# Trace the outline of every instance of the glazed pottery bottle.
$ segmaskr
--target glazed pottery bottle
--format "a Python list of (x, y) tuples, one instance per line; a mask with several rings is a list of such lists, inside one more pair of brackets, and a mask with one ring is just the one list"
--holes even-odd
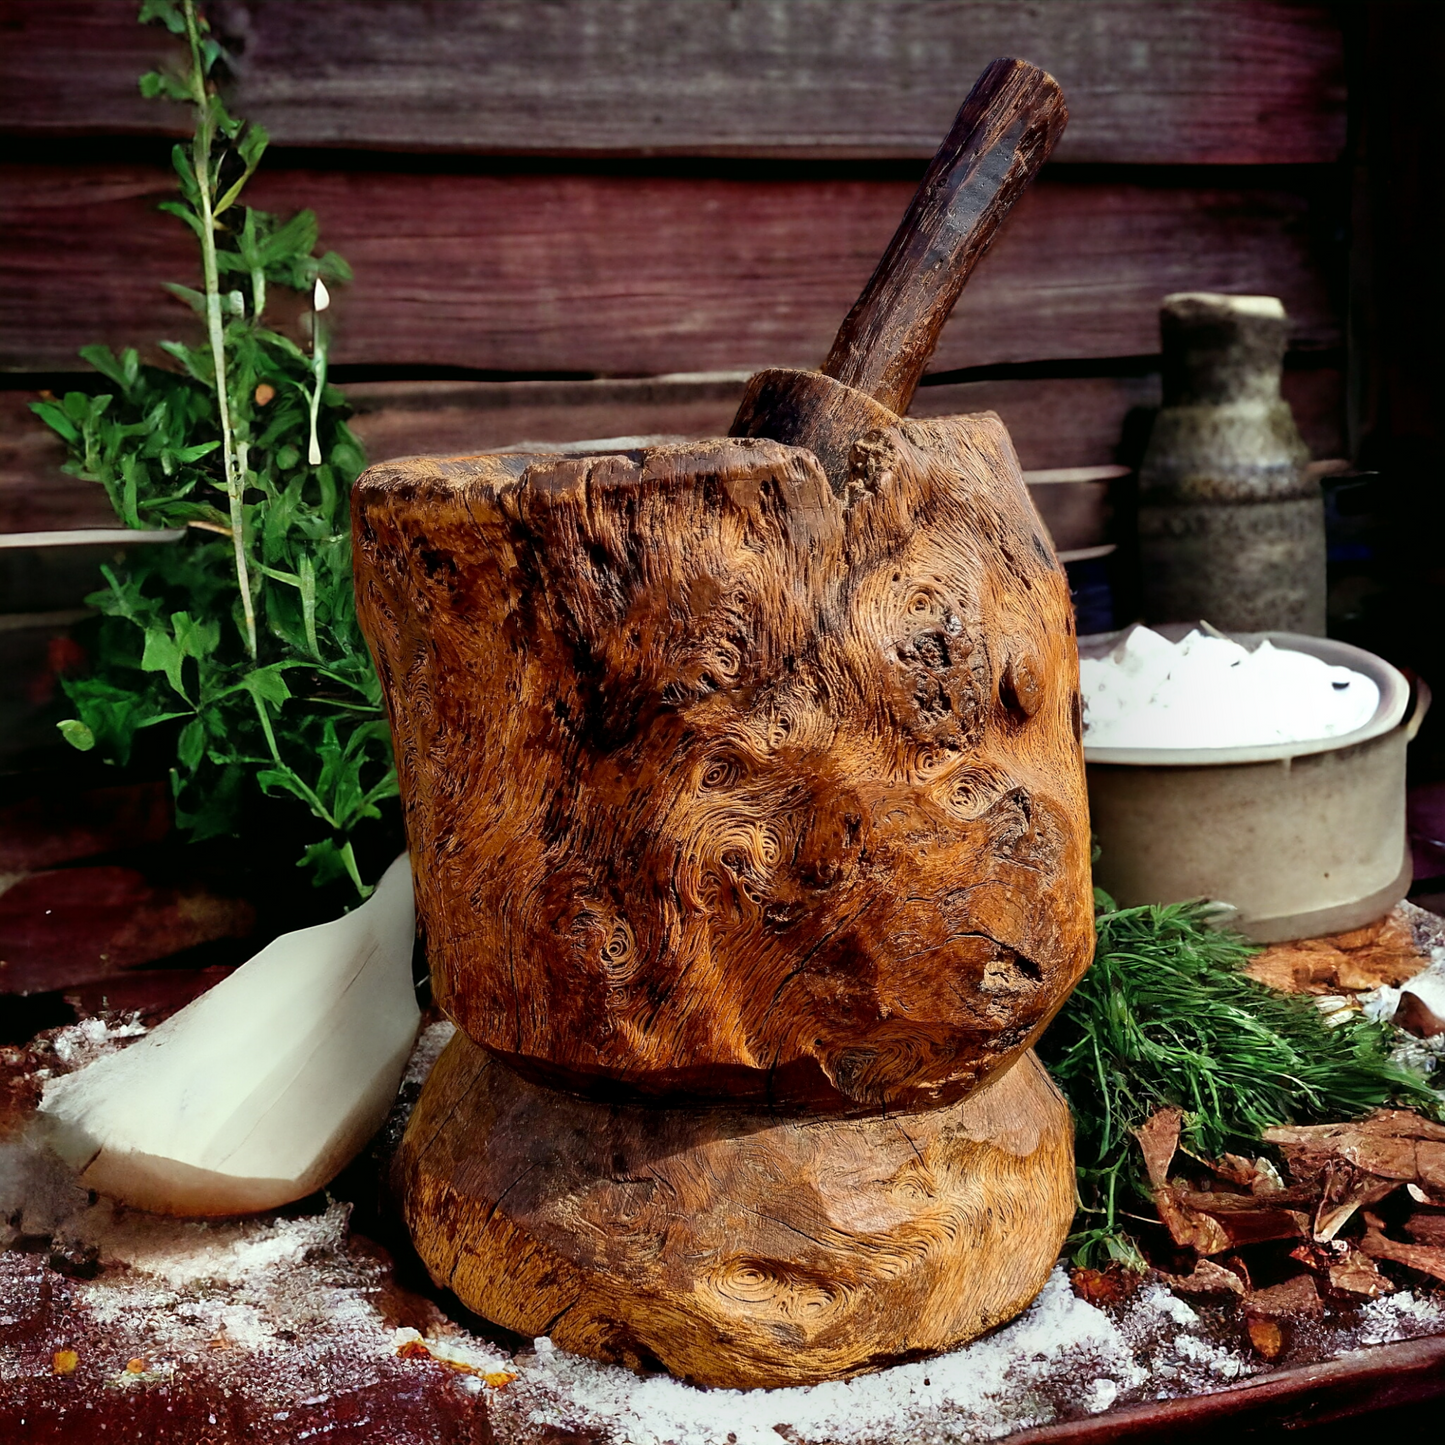
[(1322, 489), (1307, 471), (1308, 453), (1279, 387), (1289, 322), (1278, 298), (1182, 292), (1166, 298), (1162, 307), (1163, 400), (1140, 471), (1139, 534), (1144, 611), (1148, 622), (1207, 621), (1226, 631), (1278, 630), (1324, 635), (1326, 610), (1326, 551)]

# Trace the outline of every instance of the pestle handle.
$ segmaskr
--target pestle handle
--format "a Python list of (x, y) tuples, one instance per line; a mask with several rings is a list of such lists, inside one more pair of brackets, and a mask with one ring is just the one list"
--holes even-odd
[(971, 272), (991, 244), (1004, 217), (1047, 158), (1068, 120), (1063, 93), (1051, 75), (1024, 61), (1002, 57), (990, 63), (965, 100), (874, 273), (840, 329), (822, 369), (823, 374), (866, 394), (899, 415), (905, 413), (946, 320)]

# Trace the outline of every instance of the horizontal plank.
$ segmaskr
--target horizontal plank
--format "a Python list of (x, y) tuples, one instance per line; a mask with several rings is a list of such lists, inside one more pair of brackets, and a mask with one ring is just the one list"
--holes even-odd
[(210, 942), (247, 937), (255, 926), (255, 907), (245, 900), (218, 896), (202, 885), (168, 886), (151, 883), (137, 869), (110, 864), (40, 871), (24, 877), (0, 894), (0, 992), (19, 994), (48, 992), (104, 979)]
[[(1021, 4), (1007, 0), (495, 0), (387, 4), (372, 0), (253, 0), (206, 6), (236, 55), (235, 105), (285, 144), (528, 154), (901, 157), (931, 156), (974, 77), (998, 54), (1017, 54), (1051, 70), (1065, 89), (1072, 117), (1057, 158), (1090, 162), (1209, 163), (1312, 162), (1336, 159), (1344, 141), (1344, 71), (1340, 27), (1329, 5), (1201, 0)], [(110, 1), (6, 0), (0, 7), (0, 126), (16, 134), (176, 133), (185, 120), (178, 108), (141, 101), (134, 79), (172, 48), (165, 32), (135, 26), (131, 7)]]
[[(420, 453), (463, 454), (528, 443), (544, 446), (593, 437), (669, 435), (693, 438), (726, 433), (742, 393), (746, 372), (702, 376), (567, 382), (405, 382), (352, 384), (345, 389), (355, 413), (352, 424), (373, 460)], [(1161, 390), (1157, 372), (1137, 376), (1009, 379), (923, 387), (914, 399), (913, 415), (928, 417), (994, 409), (1008, 424), (1024, 468), (1031, 472), (1135, 463)], [(59, 472), (63, 452), (57, 440), (27, 411), (28, 393), (0, 391), (0, 533), (37, 531), (36, 517), (51, 527), (115, 525), (99, 487)], [(1343, 455), (1343, 375), (1331, 367), (1286, 371), (1285, 390), (1307, 443), (1317, 458)], [(63, 605), (87, 590), (69, 585), (63, 557), (43, 564), (32, 558), (23, 577), (0, 550), (0, 597), (12, 610), (22, 608), (21, 588), (38, 599), (34, 605)], [(1046, 486), (1052, 527), (1060, 543), (1085, 545), (1091, 537), (1063, 517), (1068, 487)], [(1086, 481), (1073, 500), (1089, 494)]]
[[(817, 365), (895, 228), (913, 188), (896, 182), (828, 179), (760, 182), (628, 176), (425, 174), (276, 170), (257, 176), (253, 203), (284, 215), (310, 204), (320, 216), (322, 239), (352, 262), (356, 282), (337, 298), (335, 362), (459, 367), (508, 372), (625, 375)], [(1185, 288), (1279, 295), (1291, 314), (1297, 343), (1335, 345), (1341, 336), (1322, 262), (1312, 251), (1308, 197), (1297, 191), (1045, 180), (1024, 195), (968, 287), (933, 359), (936, 371), (1012, 362), (1149, 354), (1157, 349), (1157, 308), (1162, 295)], [(72, 367), (76, 347), (96, 339), (120, 344), (186, 332), (192, 314), (161, 288), (165, 280), (195, 281), (197, 266), (189, 231), (154, 206), (171, 193), (171, 178), (158, 166), (0, 166), (0, 368), (34, 370)]]

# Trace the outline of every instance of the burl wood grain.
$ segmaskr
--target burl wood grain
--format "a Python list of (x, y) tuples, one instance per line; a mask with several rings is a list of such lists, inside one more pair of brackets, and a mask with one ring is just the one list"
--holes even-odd
[(389, 705), (418, 898), (438, 1002), (473, 1040), (550, 1080), (595, 1092), (712, 1095), (833, 1110), (914, 1107), (962, 1097), (1030, 1046), (1089, 963), (1093, 936), (1076, 662), (1067, 584), (1042, 532), (1002, 424), (992, 414), (891, 425), (861, 438), (838, 496), (809, 452), (765, 440), (724, 440), (603, 457), (520, 455), (400, 461), (372, 468), (357, 484), (353, 507), (358, 603)]
[(484, 1317), (582, 1354), (724, 1387), (783, 1386), (839, 1377), (952, 1347), (1012, 1317), (1034, 1297), (1052, 1267), (1073, 1215), (1075, 1193), (1069, 1109), (1031, 1052), (994, 1084), (951, 1107), (885, 1118), (789, 1120), (730, 1107), (654, 1108), (582, 1100), (530, 1083), (458, 1032), (429, 1078), (405, 1136), (397, 1166), (415, 1244), (433, 1276)]

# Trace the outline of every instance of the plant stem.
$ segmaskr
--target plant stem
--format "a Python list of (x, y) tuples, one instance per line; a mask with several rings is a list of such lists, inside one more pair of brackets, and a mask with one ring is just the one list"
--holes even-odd
[(254, 659), (257, 655), (257, 633), (245, 546), (243, 506), (244, 476), (236, 448), (231, 421), (215, 234), (211, 172), (211, 152), (215, 134), (214, 119), (206, 90), (206, 77), (194, 0), (182, 0), (192, 58), (191, 79), (198, 114), (191, 159), (198, 187), (207, 327), (212, 351), (237, 580), (242, 602), (248, 653)]

